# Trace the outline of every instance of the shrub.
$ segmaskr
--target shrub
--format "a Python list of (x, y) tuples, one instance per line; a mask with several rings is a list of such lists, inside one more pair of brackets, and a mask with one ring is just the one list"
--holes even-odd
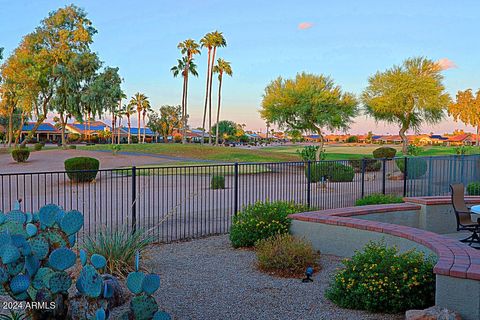
[(473, 147), (469, 146), (462, 145), (454, 148), (455, 154), (460, 155), (466, 155), (471, 153)]
[(356, 172), (362, 172), (363, 160), (365, 163), (365, 171), (368, 172), (378, 171), (380, 170), (382, 165), (381, 161), (374, 159), (365, 158), (361, 160), (351, 160), (349, 161), (350, 165), (354, 168)]
[[(341, 163), (337, 162), (332, 162), (320, 162), (311, 164), (310, 173), (310, 182), (316, 183), (317, 182), (322, 181), (322, 178), (327, 179), (332, 182), (349, 182), (353, 181), (355, 174), (353, 167), (345, 165)], [(306, 165), (305, 170), (305, 174), (308, 179), (308, 168)]]
[[(425, 159), (421, 158), (412, 157), (408, 157), (407, 162), (407, 178), (412, 179), (416, 179), (422, 177), (426, 173), (428, 165)], [(405, 160), (404, 158), (400, 158), (396, 160), (396, 164), (399, 170), (403, 173), (405, 173)]]
[[(315, 161), (316, 159), (316, 154), (319, 149), (319, 146), (315, 146), (311, 145), (310, 146), (306, 146), (300, 150), (296, 150), (296, 153), (300, 156), (303, 161)], [(324, 160), (325, 158), (325, 152), (323, 149), (320, 154), (320, 160)]]
[(108, 260), (105, 268), (105, 272), (119, 277), (125, 278), (131, 272), (135, 271), (135, 261), (136, 251), (140, 252), (143, 260), (146, 256), (145, 252), (153, 241), (153, 237), (147, 235), (144, 230), (138, 229), (132, 233), (129, 229), (125, 227), (114, 230), (102, 229), (97, 233), (95, 237), (87, 237), (83, 246), (88, 255), (96, 253), (102, 255)]
[(69, 145), (68, 148), (71, 149), (76, 149), (76, 145)]
[(361, 206), (368, 205), (381, 204), (402, 203), (404, 202), (402, 198), (402, 197), (397, 196), (393, 195), (387, 195), (378, 193), (374, 193), (366, 196), (363, 198), (357, 199), (355, 203), (355, 206)]
[(230, 233), (230, 240), (233, 247), (253, 247), (256, 241), (268, 238), (274, 235), (279, 234), (288, 233), (291, 221), (287, 216), (294, 213), (303, 212), (310, 210), (307, 206), (299, 205), (292, 202), (286, 202), (282, 201), (270, 202), (259, 202), (247, 206), (233, 217)]
[(25, 162), (28, 160), (30, 153), (30, 152), (28, 148), (17, 148), (13, 150), (12, 149), (11, 155), (12, 153), (12, 157), (16, 162), (20, 163)]
[(359, 141), (358, 136), (349, 136), (346, 140), (347, 143), (357, 143)]
[(34, 150), (37, 151), (43, 150), (42, 149), (44, 145), (41, 143), (35, 143), (34, 146)]
[(210, 186), (211, 189), (225, 189), (225, 177), (222, 175), (213, 175), (211, 179)]
[(468, 184), (466, 190), (468, 195), (476, 196), (480, 195), (480, 182), (472, 182)]
[(70, 180), (77, 182), (90, 182), (95, 179), (98, 172), (100, 162), (97, 159), (88, 157), (76, 157), (65, 160), (64, 165), (65, 163), (65, 169)]
[(413, 156), (417, 156), (422, 152), (423, 148), (419, 146), (413, 144), (409, 144), (407, 147), (407, 155)]
[(71, 143), (78, 142), (82, 141), (81, 140), (81, 135), (77, 133), (71, 133), (67, 135), (67, 141)]
[(385, 158), (390, 159), (394, 158), (396, 154), (396, 149), (389, 147), (381, 147), (379, 148), (378, 148), (373, 151), (373, 157), (377, 159)]
[(121, 149), (121, 145), (120, 144), (116, 144), (111, 146), (112, 154), (116, 156), (117, 154)]
[(176, 143), (180, 143), (182, 140), (182, 135), (178, 133), (177, 133), (173, 135), (173, 141)]
[(315, 267), (319, 258), (319, 253), (314, 250), (311, 244), (303, 239), (297, 238), (289, 234), (279, 234), (266, 239), (260, 240), (255, 244), (258, 263), (258, 268), (263, 271), (270, 272), (282, 276), (302, 276), (308, 266)]
[(327, 291), (326, 296), (340, 307), (378, 312), (398, 313), (410, 309), (423, 309), (435, 304), (435, 276), (433, 272), (434, 261), (431, 257), (425, 258), (424, 254), (414, 250), (399, 254), (397, 247), (387, 247), (382, 243), (371, 242), (361, 251), (357, 251), (351, 259), (343, 260), (344, 267), (336, 273), (333, 283)]

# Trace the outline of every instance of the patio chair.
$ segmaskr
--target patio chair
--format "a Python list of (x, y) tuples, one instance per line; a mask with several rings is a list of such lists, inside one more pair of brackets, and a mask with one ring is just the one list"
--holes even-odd
[(462, 183), (450, 184), (452, 204), (456, 218), (457, 226), (457, 231), (467, 231), (472, 232), (470, 236), (459, 241), (467, 243), (471, 246), (473, 244), (480, 244), (480, 238), (479, 234), (480, 230), (480, 223), (472, 223), (470, 213), (471, 215), (470, 209), (466, 205), (464, 195), (464, 186)]

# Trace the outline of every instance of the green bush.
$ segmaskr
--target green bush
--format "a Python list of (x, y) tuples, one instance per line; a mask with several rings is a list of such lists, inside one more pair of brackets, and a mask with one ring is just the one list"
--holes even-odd
[(308, 207), (303, 205), (299, 205), (292, 202), (286, 202), (282, 201), (270, 202), (257, 202), (254, 204), (246, 206), (243, 210), (239, 212), (233, 217), (230, 232), (230, 240), (233, 247), (251, 247), (259, 240), (265, 239), (274, 235), (288, 233), (291, 221), (287, 216), (290, 214), (308, 211)]
[(71, 133), (67, 135), (67, 141), (71, 143), (78, 142), (80, 142), (82, 137), (81, 136), (80, 134), (76, 133)]
[(435, 276), (433, 272), (434, 259), (430, 257), (426, 259), (423, 253), (414, 250), (399, 254), (397, 247), (387, 247), (382, 243), (371, 242), (361, 251), (357, 251), (351, 259), (343, 260), (344, 267), (336, 273), (333, 283), (326, 291), (326, 296), (332, 301), (343, 308), (358, 309), (378, 312), (397, 313), (412, 309), (422, 309), (435, 305)]
[(378, 193), (374, 193), (366, 196), (363, 198), (357, 199), (355, 203), (355, 206), (361, 206), (368, 205), (381, 204), (402, 203), (404, 202), (402, 197), (397, 196), (393, 195), (387, 195)]
[[(93, 181), (96, 177), (100, 164), (98, 159), (87, 157), (76, 157), (65, 160), (64, 165), (65, 163), (65, 169), (70, 180), (77, 182), (89, 182)], [(78, 172), (73, 171), (83, 170)]]
[[(416, 179), (422, 177), (426, 172), (428, 167), (427, 162), (424, 158), (410, 157), (408, 157), (407, 162), (407, 178), (410, 179)], [(396, 160), (396, 164), (399, 170), (403, 173), (405, 173), (405, 160), (404, 158), (400, 158)]]
[[(300, 150), (296, 150), (296, 152), (300, 157), (303, 161), (315, 161), (316, 159), (316, 154), (319, 149), (319, 146), (309, 145), (311, 146), (306, 146), (304, 147)], [(323, 149), (320, 154), (320, 160), (324, 160), (325, 158), (325, 152)]]
[[(310, 182), (315, 183), (323, 180), (321, 178), (327, 179), (332, 182), (349, 182), (353, 181), (355, 174), (353, 167), (345, 165), (341, 163), (328, 161), (329, 162), (320, 162), (311, 164), (310, 173)], [(305, 168), (305, 174), (308, 179), (308, 165)]]
[(115, 229), (114, 231), (105, 228), (96, 233), (94, 237), (87, 237), (83, 245), (89, 257), (95, 253), (103, 256), (107, 259), (107, 264), (105, 268), (105, 273), (111, 274), (118, 277), (125, 278), (131, 272), (135, 271), (135, 258), (137, 250), (141, 255), (143, 261), (147, 256), (145, 253), (149, 245), (153, 242), (153, 238), (145, 233), (142, 229), (138, 229), (132, 233), (127, 227)]
[(211, 179), (210, 186), (211, 189), (225, 189), (225, 177), (222, 175), (213, 175)]
[(35, 143), (34, 146), (34, 150), (37, 151), (43, 150), (42, 149), (44, 145), (41, 143)]
[(468, 184), (466, 190), (468, 195), (476, 196), (480, 195), (480, 182), (472, 182)]
[(386, 159), (391, 159), (395, 157), (396, 153), (396, 149), (389, 147), (382, 147), (375, 149), (373, 152), (373, 157), (377, 159), (388, 158)]
[(413, 144), (409, 144), (407, 147), (407, 155), (414, 156), (418, 156), (423, 150), (423, 148), (419, 146)]
[(258, 268), (263, 271), (281, 276), (292, 277), (303, 275), (307, 267), (316, 267), (320, 254), (314, 250), (311, 244), (303, 239), (297, 238), (289, 234), (278, 234), (267, 239), (259, 240), (255, 245), (258, 264)]
[(346, 140), (347, 143), (357, 143), (359, 141), (358, 136), (349, 136)]
[(382, 165), (381, 161), (375, 159), (365, 158), (361, 160), (351, 160), (349, 161), (350, 165), (354, 168), (356, 172), (362, 172), (363, 160), (365, 163), (365, 171), (368, 172), (380, 171)]
[(13, 150), (12, 150), (11, 154), (13, 159), (17, 162), (20, 163), (25, 162), (28, 160), (30, 153), (29, 149), (27, 148), (17, 148)]
[(76, 145), (69, 145), (68, 148), (71, 149), (76, 149)]

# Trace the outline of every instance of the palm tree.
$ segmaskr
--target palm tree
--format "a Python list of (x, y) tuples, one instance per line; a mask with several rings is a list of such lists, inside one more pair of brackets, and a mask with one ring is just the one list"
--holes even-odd
[(181, 59), (177, 59), (177, 65), (172, 67), (171, 70), (174, 77), (177, 77), (180, 73), (183, 78), (182, 103), (182, 143), (186, 143), (187, 114), (188, 81), (188, 75), (191, 74), (198, 77), (197, 67), (193, 60), (193, 55), (200, 53), (198, 46), (193, 40), (189, 39), (179, 44), (178, 46), (181, 50), (182, 54), (186, 54)]
[(127, 104), (124, 110), (124, 114), (127, 118), (128, 132), (128, 140), (127, 138), (128, 144), (131, 144), (131, 115), (135, 113), (134, 105), (130, 103), (128, 104)]
[(212, 103), (212, 89), (213, 69), (213, 65), (215, 58), (217, 47), (226, 47), (227, 45), (225, 38), (223, 36), (222, 32), (215, 31), (206, 35), (208, 41), (209, 42), (205, 41), (205, 45), (208, 49), (210, 46), (209, 53), (212, 49), (211, 55), (211, 59), (209, 68), (208, 73), (209, 73), (207, 86), (208, 96), (208, 104), (209, 126), (209, 145), (212, 141), (211, 132), (212, 123), (211, 119)]
[[(221, 94), (222, 82), (224, 73), (230, 76), (233, 74), (230, 62), (224, 60), (220, 58), (217, 61), (217, 66), (216, 64), (213, 68), (213, 73), (218, 73), (219, 86), (218, 89), (218, 97), (217, 114), (216, 123), (218, 124), (220, 119)], [(216, 127), (215, 140), (215, 144), (218, 145), (219, 141), (218, 130), (219, 126), (217, 125)]]
[(131, 105), (136, 107), (137, 115), (138, 113), (138, 133), (137, 131), (138, 143), (142, 142), (141, 141), (141, 114), (144, 108), (150, 107), (150, 104), (148, 98), (145, 94), (137, 92), (131, 99), (129, 103)]
[(147, 114), (148, 113), (152, 111), (150, 104), (145, 104), (144, 107), (142, 111), (143, 127), (144, 128), (143, 135), (143, 143), (145, 143), (146, 133), (146, 125), (145, 118)]
[(208, 101), (210, 89), (209, 82), (210, 84), (210, 75), (212, 66), (212, 62), (211, 55), (213, 47), (216, 42), (215, 37), (212, 32), (208, 32), (200, 41), (202, 48), (207, 48), (208, 51), (206, 79), (206, 88), (204, 108), (202, 126), (202, 138), (201, 143), (204, 144), (205, 128), (206, 117), (207, 113)]

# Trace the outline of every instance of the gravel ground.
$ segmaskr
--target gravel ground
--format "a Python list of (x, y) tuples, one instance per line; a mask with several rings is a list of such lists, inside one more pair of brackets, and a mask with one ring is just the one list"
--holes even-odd
[(321, 260), (322, 270), (314, 275), (314, 282), (305, 284), (298, 279), (286, 279), (270, 276), (255, 270), (255, 253), (251, 251), (232, 249), (227, 236), (217, 236), (193, 241), (157, 246), (151, 252), (152, 258), (147, 264), (148, 268), (161, 275), (161, 287), (156, 296), (160, 308), (172, 314), (177, 319), (288, 319), (403, 319), (403, 315), (393, 315), (375, 314), (338, 308), (324, 297), (324, 292), (333, 276), (333, 272), (341, 265), (339, 257), (322, 255)]

